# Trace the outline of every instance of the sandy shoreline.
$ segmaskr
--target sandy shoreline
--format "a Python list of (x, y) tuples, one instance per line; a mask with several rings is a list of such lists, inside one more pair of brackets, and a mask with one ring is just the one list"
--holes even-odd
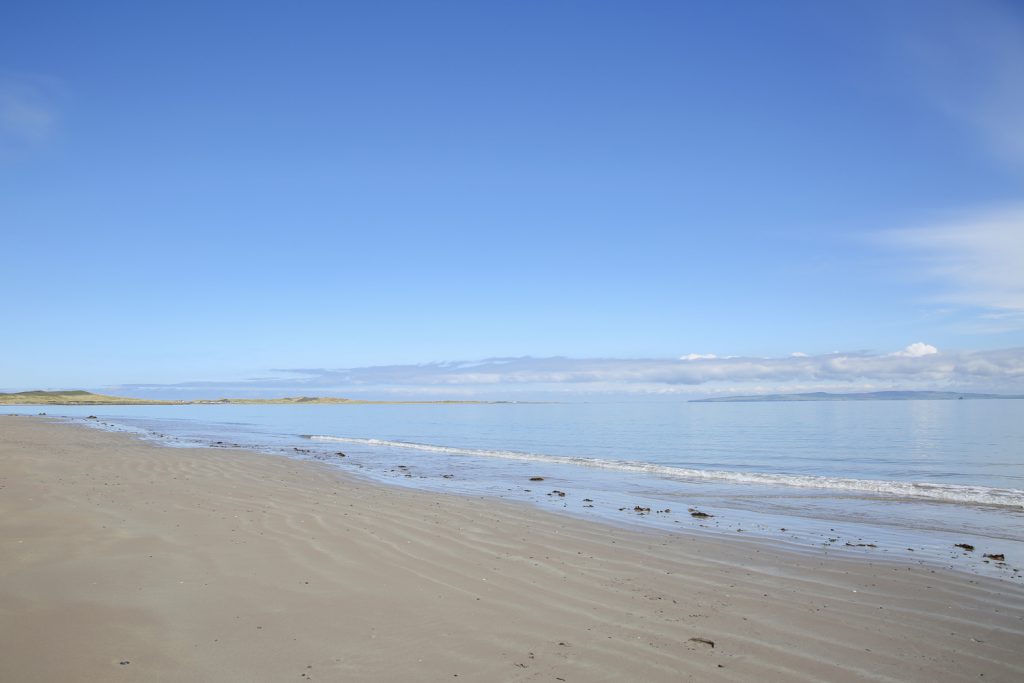
[(895, 562), (878, 562), (788, 551), (763, 543), (612, 528), (502, 502), (393, 488), (359, 482), (327, 467), (242, 451), (158, 448), (126, 436), (24, 417), (0, 416), (0, 680), (36, 681), (525, 680), (775, 680), (1012, 681), (1024, 679), (1024, 588), (1008, 582)]

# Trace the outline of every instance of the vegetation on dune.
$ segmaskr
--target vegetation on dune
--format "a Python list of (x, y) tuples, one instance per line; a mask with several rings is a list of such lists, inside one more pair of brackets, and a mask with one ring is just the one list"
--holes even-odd
[(7, 405), (100, 405), (109, 404), (113, 405), (144, 404), (151, 405), (166, 404), (170, 405), (182, 403), (177, 401), (165, 401), (112, 396), (93, 393), (81, 390), (57, 391), (44, 391), (38, 390), (13, 393), (0, 393), (0, 404)]
[(12, 393), (0, 393), (0, 405), (183, 405), (246, 404), (258, 405), (275, 404), (458, 404), (505, 403), (501, 401), (468, 401), (454, 400), (432, 401), (380, 401), (358, 400), (336, 397), (310, 397), (306, 396), (273, 398), (236, 398), (181, 400), (161, 400), (104, 395), (81, 390), (55, 391), (36, 390)]

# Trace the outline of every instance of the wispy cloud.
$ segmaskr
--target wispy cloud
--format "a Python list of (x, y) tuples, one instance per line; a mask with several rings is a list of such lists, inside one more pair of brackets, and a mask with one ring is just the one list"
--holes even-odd
[(938, 302), (979, 309), (979, 315), (994, 332), (1024, 327), (1024, 205), (1013, 205), (963, 215), (955, 219), (932, 226), (888, 232), (880, 237), (886, 245), (911, 255), (911, 265), (936, 286), (932, 299)]
[(994, 2), (968, 2), (929, 6), (932, 11), (922, 15), (923, 20), (910, 30), (909, 47), (921, 68), (922, 79), (928, 91), (942, 109), (971, 128), (995, 155), (1024, 167), (1024, 63), (1024, 23), (1020, 13), (1009, 6)]
[(237, 382), (203, 382), (178, 385), (128, 385), (118, 389), (136, 392), (187, 393), (343, 393), (364, 395), (368, 393), (446, 396), (505, 396), (545, 393), (605, 394), (610, 393), (712, 393), (744, 391), (781, 391), (814, 389), (943, 388), (1019, 391), (1024, 389), (1024, 348), (969, 352), (943, 352), (920, 341), (900, 351), (885, 353), (852, 352), (763, 358), (753, 357), (718, 357), (659, 359), (496, 358), (481, 361), (379, 366), (334, 369), (324, 368), (281, 369), (277, 378)]
[(51, 138), (55, 131), (58, 123), (58, 102), (62, 95), (62, 87), (53, 79), (8, 72), (0, 70), (0, 152), (7, 151), (27, 145), (35, 145), (45, 142)]

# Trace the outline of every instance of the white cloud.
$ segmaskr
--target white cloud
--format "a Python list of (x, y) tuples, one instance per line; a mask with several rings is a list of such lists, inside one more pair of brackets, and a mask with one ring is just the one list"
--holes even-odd
[(915, 358), (938, 353), (938, 349), (934, 346), (921, 342), (917, 342), (909, 345), (903, 350), (895, 352), (890, 355), (897, 356), (910, 357)]
[(681, 357), (680, 360), (685, 360), (689, 361), (698, 360), (709, 360), (718, 358), (717, 354), (701, 354), (691, 353)]

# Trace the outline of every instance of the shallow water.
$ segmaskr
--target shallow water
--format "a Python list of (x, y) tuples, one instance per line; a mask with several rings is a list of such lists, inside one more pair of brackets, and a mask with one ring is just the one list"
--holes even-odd
[[(804, 546), (825, 546), (847, 552), (909, 554), (1018, 579), (1013, 569), (1024, 564), (1024, 400), (786, 403), (627, 403), (443, 405), (268, 405), (9, 407), (2, 411), (65, 416), (112, 428), (126, 428), (170, 445), (234, 445), (306, 459), (317, 459), (366, 477), (414, 487), (530, 501), (543, 506), (623, 524), (754, 534)], [(1008, 563), (983, 562), (985, 552), (1005, 553)], [(961, 541), (978, 547), (974, 553), (952, 547)], [(692, 518), (690, 507), (714, 516)]]

